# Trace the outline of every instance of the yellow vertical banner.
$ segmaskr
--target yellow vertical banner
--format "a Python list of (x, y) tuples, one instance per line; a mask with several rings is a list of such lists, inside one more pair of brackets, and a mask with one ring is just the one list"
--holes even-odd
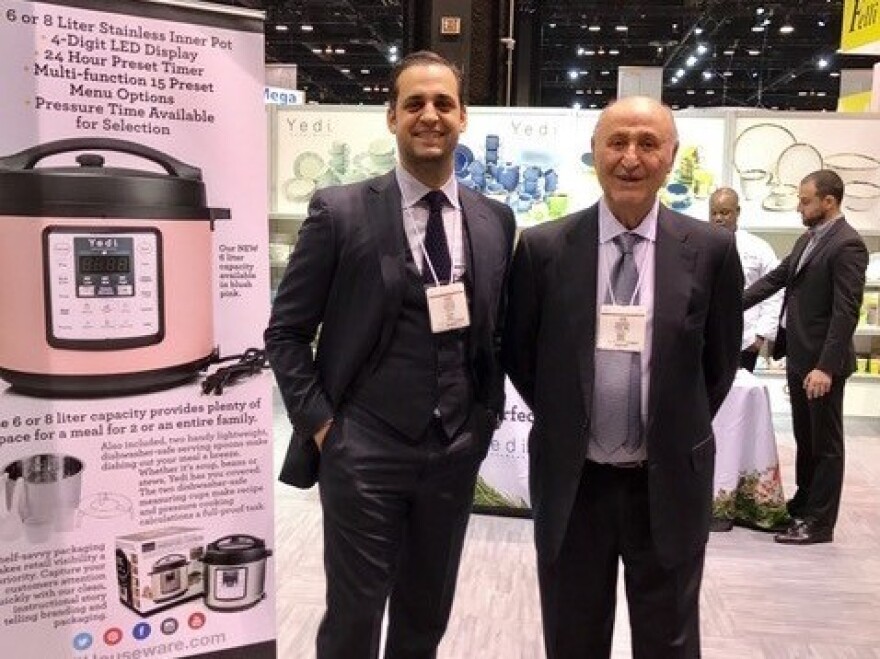
[(845, 0), (844, 4), (841, 37), (841, 52), (852, 54), (880, 54), (880, 0)]

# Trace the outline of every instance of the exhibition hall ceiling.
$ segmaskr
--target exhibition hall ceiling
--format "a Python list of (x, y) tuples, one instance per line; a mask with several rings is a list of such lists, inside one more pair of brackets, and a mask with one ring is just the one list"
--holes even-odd
[[(877, 58), (838, 55), (843, 0), (791, 0), (783, 2), (696, 0), (660, 0), (656, 2), (587, 2), (572, 0), (516, 0), (516, 12), (536, 25), (540, 48), (533, 56), (539, 63), (541, 106), (603, 107), (616, 93), (619, 66), (662, 66), (664, 101), (678, 107), (743, 106), (786, 109), (835, 110), (842, 69), (870, 69)], [(406, 44), (407, 13), (414, 0), (240, 0), (229, 3), (267, 10), (266, 62), (297, 64), (299, 87), (305, 89), (310, 100), (326, 103), (383, 103), (389, 69)], [(504, 46), (499, 42), (499, 63), (504, 59)]]

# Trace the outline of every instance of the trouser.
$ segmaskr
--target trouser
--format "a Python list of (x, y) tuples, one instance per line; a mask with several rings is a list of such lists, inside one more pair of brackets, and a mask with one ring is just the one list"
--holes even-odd
[(324, 558), (327, 583), (327, 608), (318, 632), (317, 653), (319, 659), (372, 659), (378, 656), (383, 613), (387, 601), (389, 614), (385, 659), (431, 659), (445, 631), (452, 604), (460, 558), (478, 470), (488, 448), (487, 423), (476, 406), (463, 430), (450, 441), (437, 421), (432, 421), (423, 437), (414, 443), (367, 413), (351, 407), (333, 422), (323, 447), (319, 482), (324, 524)]
[(788, 372), (787, 377), (792, 414), (792, 423), (796, 446), (796, 482), (798, 490), (794, 498), (796, 515), (801, 518), (811, 520), (821, 527), (833, 529), (838, 517), (844, 472), (843, 396), (846, 378), (833, 377), (830, 391), (822, 397), (809, 400), (803, 387), (805, 374)]
[(699, 618), (698, 603), (705, 551), (684, 558), (673, 568), (662, 567), (655, 552), (650, 526), (647, 467), (622, 468), (587, 462), (585, 466), (560, 554), (552, 564), (539, 560), (538, 566), (546, 651), (548, 659), (602, 659), (610, 656), (614, 623), (619, 559), (623, 560), (625, 585), (632, 635), (633, 659), (694, 659), (700, 656)]

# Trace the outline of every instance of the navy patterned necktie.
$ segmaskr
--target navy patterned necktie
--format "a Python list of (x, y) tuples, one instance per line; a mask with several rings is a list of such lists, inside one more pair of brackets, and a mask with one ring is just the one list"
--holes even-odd
[(443, 222), (442, 211), (445, 201), (445, 194), (439, 190), (434, 190), (427, 193), (422, 199), (428, 206), (429, 212), (424, 239), (426, 261), (423, 266), (422, 278), (425, 283), (434, 284), (435, 280), (430, 267), (433, 266), (437, 281), (441, 284), (449, 283), (451, 275), (451, 256)]

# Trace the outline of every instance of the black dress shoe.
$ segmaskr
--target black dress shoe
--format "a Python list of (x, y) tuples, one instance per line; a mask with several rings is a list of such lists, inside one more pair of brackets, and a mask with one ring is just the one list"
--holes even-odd
[(833, 529), (821, 526), (812, 521), (795, 519), (789, 528), (785, 531), (774, 536), (775, 542), (783, 544), (798, 545), (805, 545), (832, 542), (833, 538)]
[(732, 519), (720, 517), (715, 517), (713, 516), (710, 523), (710, 532), (727, 532), (732, 530), (734, 523)]

